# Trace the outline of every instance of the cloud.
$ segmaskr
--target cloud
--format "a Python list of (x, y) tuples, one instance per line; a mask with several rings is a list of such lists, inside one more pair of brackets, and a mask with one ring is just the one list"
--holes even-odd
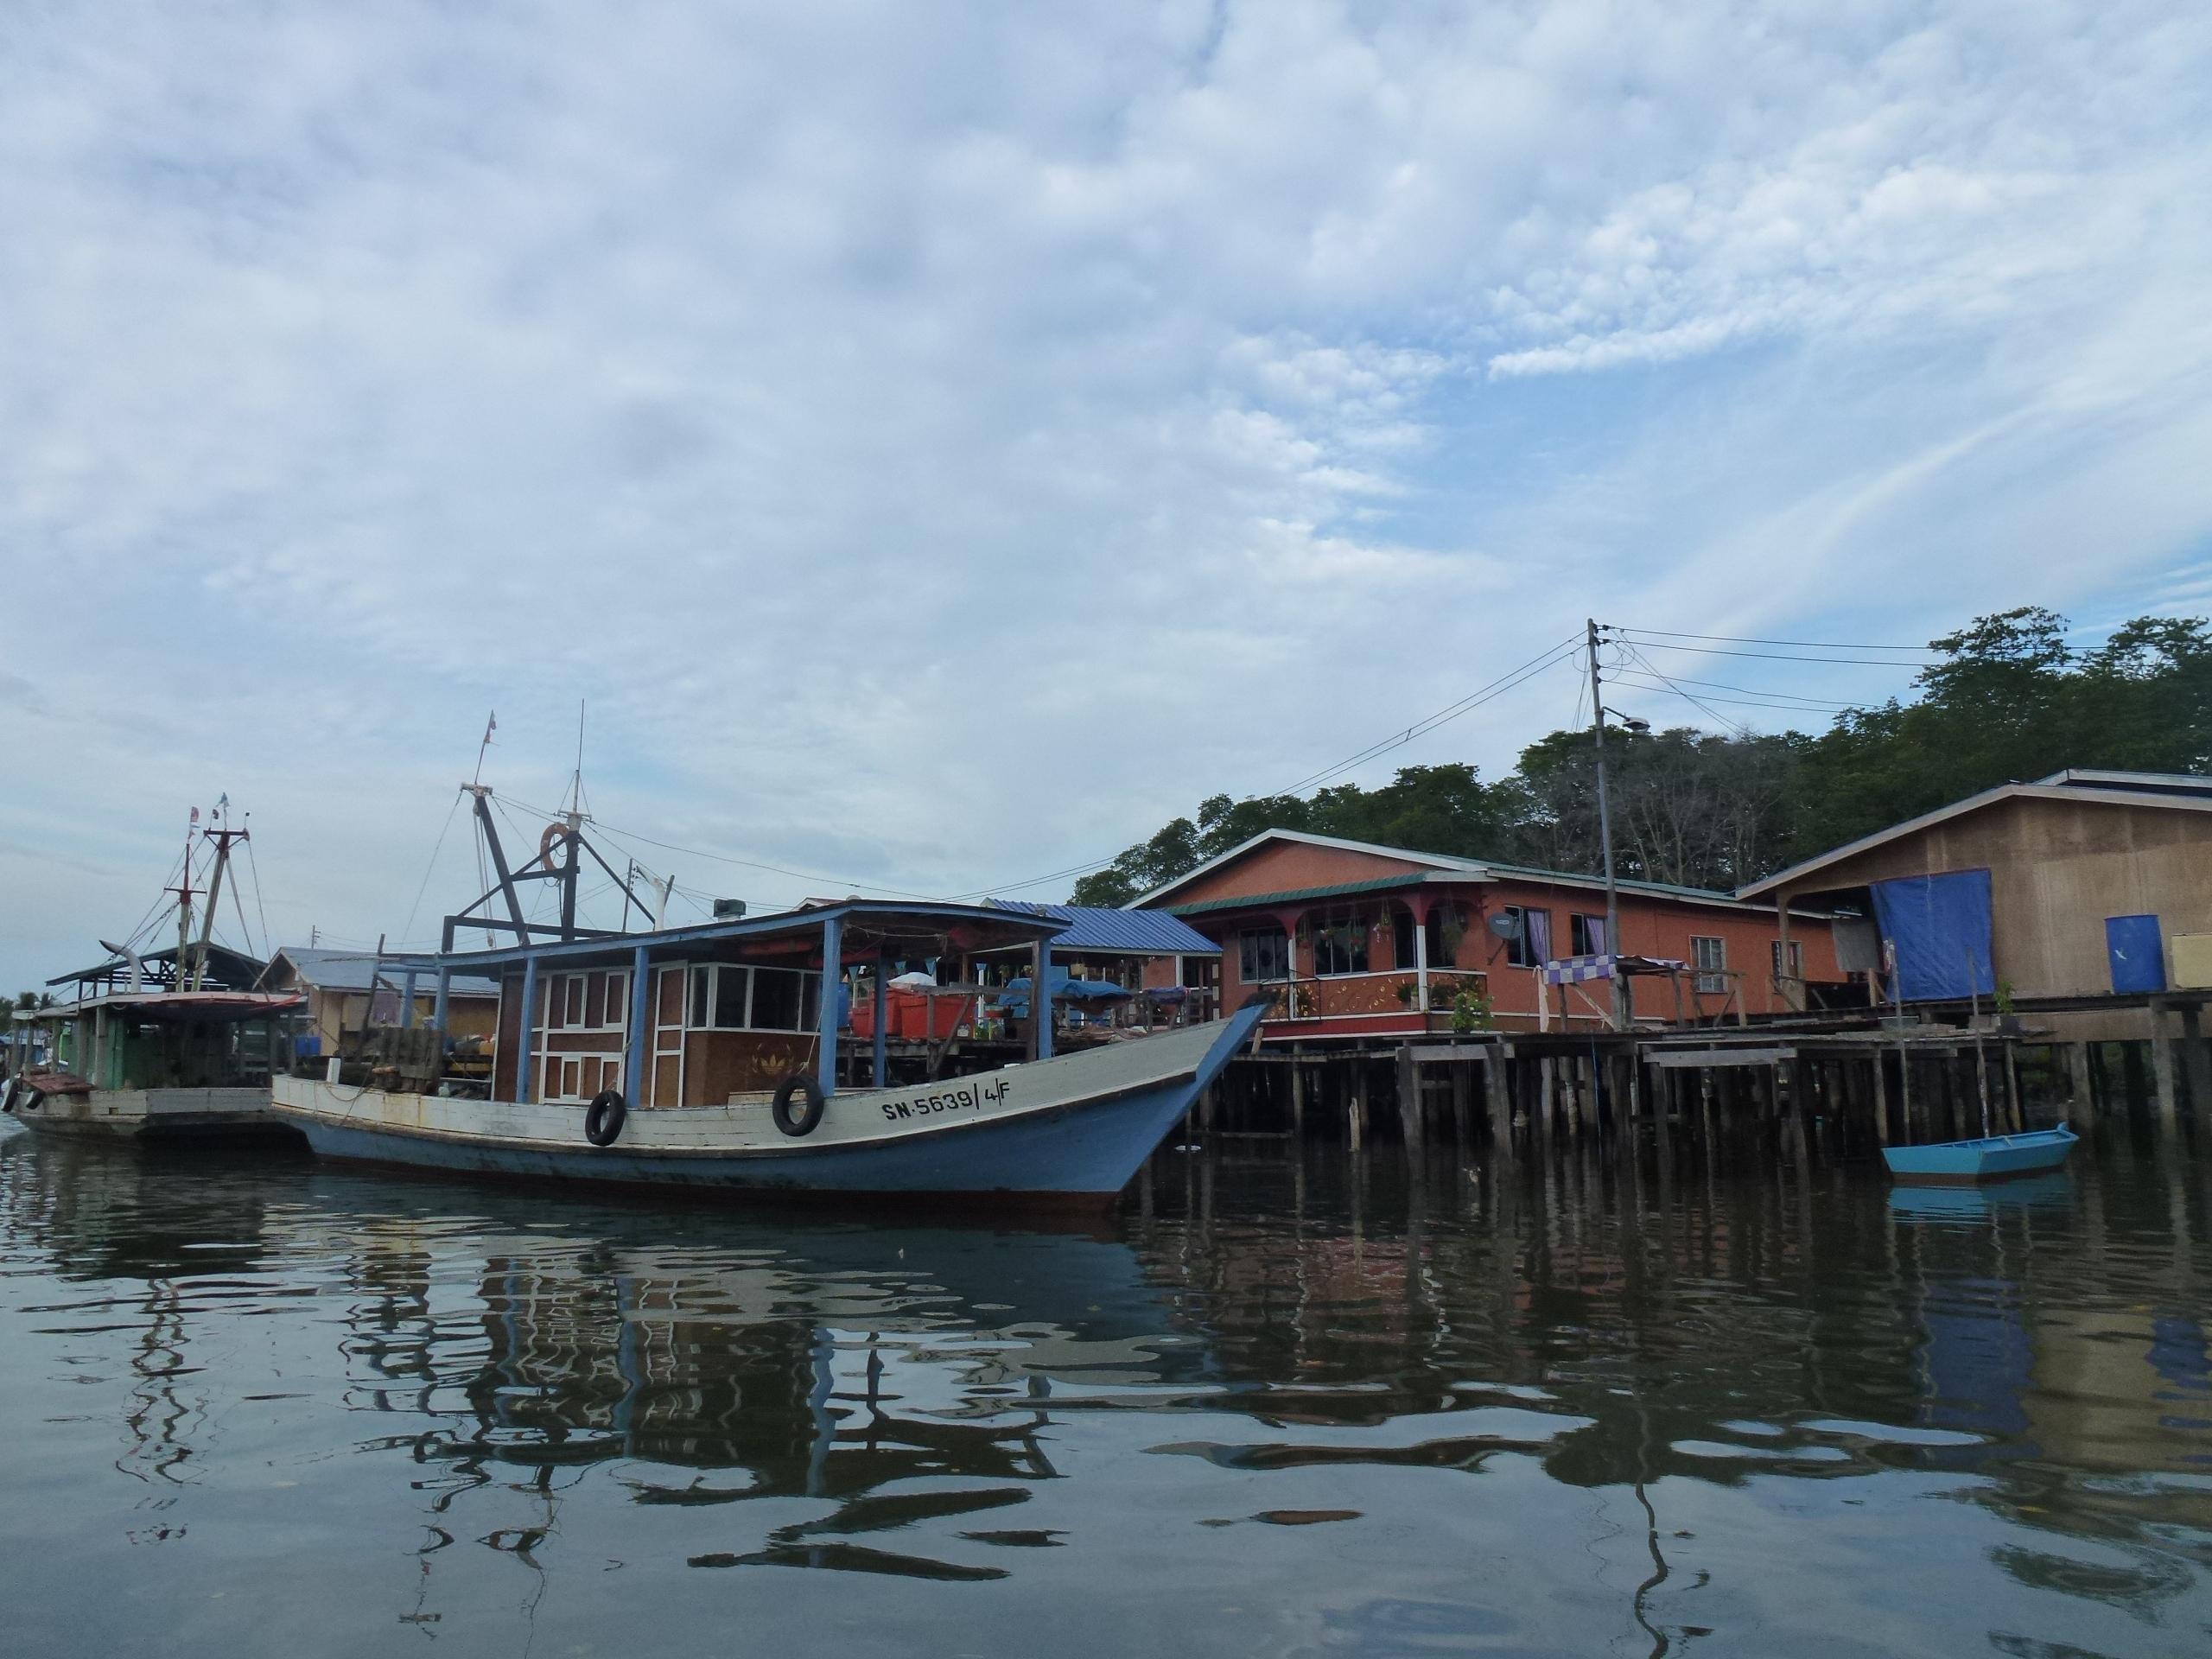
[[(489, 775), (516, 800), (547, 804), (565, 787), (582, 700), (593, 804), (614, 825), (785, 868), (922, 892), (963, 892), (1108, 854), (1207, 792), (1275, 788), (1488, 680), (1592, 614), (1670, 626), (1774, 619), (1922, 639), (1977, 607), (2186, 594), (2212, 518), (2201, 466), (2212, 348), (2202, 313), (2212, 27), (2196, 7), (1558, 3), (1538, 8), (1168, 3), (1062, 16), (983, 7), (423, 4), (61, 8), (14, 17), (0, 65), (0, 546), (12, 606), (3, 698), (23, 745), (0, 806), (0, 969), (26, 978), (152, 899), (183, 803), (225, 790), (253, 806), (274, 930), (399, 931), (489, 707), (502, 710)], [(1520, 742), (1573, 715), (1564, 674), (1500, 700), (1399, 759), (1509, 762)], [(691, 886), (778, 903), (821, 884), (646, 849)], [(475, 869), (458, 829), (428, 874), (426, 912), (469, 898)]]

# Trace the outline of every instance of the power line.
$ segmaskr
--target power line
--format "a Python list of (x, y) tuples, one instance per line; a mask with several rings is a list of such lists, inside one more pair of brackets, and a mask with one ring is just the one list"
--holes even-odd
[(1780, 699), (1814, 705), (1821, 709), (1841, 710), (1859, 706), (1827, 699), (1812, 698), (1758, 688), (1746, 688), (1726, 683), (1709, 682), (1684, 676), (1674, 677), (1679, 684), (1698, 686), (1713, 690), (1738, 692), (1754, 697)]
[(1623, 641), (1634, 660), (1663, 681), (1677, 694), (1698, 707), (1717, 721), (1733, 729), (1742, 737), (1748, 738), (1752, 734), (1747, 724), (1738, 721), (1732, 721), (1693, 694), (1676, 684), (1655, 665), (1649, 663), (1633, 643)]
[(1799, 640), (1752, 637), (1726, 636), (1642, 628), (1622, 627), (1612, 630), (1615, 633), (1640, 636), (1649, 635), (1662, 639), (1685, 639), (1726, 643), (1785, 645), (1826, 650), (1854, 650), (1926, 652), (1931, 648), (1925, 644), (1896, 645)]
[[(1543, 671), (1575, 657), (1579, 636), (1572, 636), (1516, 669), (1399, 732), (1274, 794), (1292, 797), (1326, 782), (1349, 770), (1409, 742), (1512, 690)], [(962, 899), (1016, 892), (1052, 881), (1084, 875), (1110, 866), (1121, 855), (1119, 851), (1111, 855), (1017, 882), (1002, 882), (953, 897)]]
[[(1722, 704), (1765, 709), (1785, 713), (1806, 715), (1839, 715), (1856, 705), (1822, 702), (1815, 703), (1802, 700), (1777, 701), (1759, 696), (1735, 697), (1707, 694), (1707, 700)], [(1644, 690), (1678, 690), (1684, 686), (1706, 684), (1700, 681), (1655, 677), (1655, 671), (1645, 668), (1630, 668), (1615, 671), (1614, 677)]]
[(1524, 664), (1404, 729), (1332, 766), (1274, 792), (1278, 795), (1294, 795), (1428, 733), (1513, 689), (1527, 678), (1573, 656), (1577, 637), (1572, 636)]
[(1936, 664), (1916, 664), (1884, 659), (1836, 657), (1812, 657), (1787, 653), (1733, 651), (1708, 646), (1666, 644), (1656, 641), (1633, 641), (1624, 639), (1623, 644), (1642, 644), (1650, 648), (1718, 656), (1827, 664), (1878, 666), (1891, 670), (1935, 667)]

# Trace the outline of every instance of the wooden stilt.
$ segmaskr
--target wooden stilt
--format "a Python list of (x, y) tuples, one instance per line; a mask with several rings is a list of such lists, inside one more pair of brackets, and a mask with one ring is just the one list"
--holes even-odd
[(1397, 1100), (1402, 1137), (1408, 1159), (1417, 1163), (1423, 1156), (1424, 1114), (1420, 1068), (1411, 1045), (1401, 1045), (1397, 1051), (1395, 1067)]
[(2152, 1058), (2158, 1120), (2162, 1129), (2171, 1129), (2177, 1125), (2179, 1084), (2176, 1045), (2166, 1027), (2164, 1007), (2155, 1001), (2150, 1007), (2152, 1028)]
[(2089, 1055), (2089, 1045), (2085, 1042), (2064, 1044), (2069, 1071), (2070, 1105), (2084, 1118), (2094, 1116), (2094, 1105)]
[(1491, 1048), (1482, 1061), (1491, 1141), (1500, 1159), (1510, 1160), (1512, 1154), (1511, 1099), (1501, 1044)]

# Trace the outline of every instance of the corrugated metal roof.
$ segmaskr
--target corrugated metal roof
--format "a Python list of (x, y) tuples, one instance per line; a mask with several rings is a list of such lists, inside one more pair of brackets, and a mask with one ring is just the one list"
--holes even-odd
[[(277, 955), (292, 965), (300, 983), (319, 989), (334, 991), (366, 991), (376, 961), (373, 953), (305, 947), (282, 947)], [(497, 979), (483, 975), (455, 971), (451, 981), (451, 992), (466, 995), (490, 995), (498, 994)], [(398, 988), (410, 965), (387, 957), (383, 960), (382, 977), (387, 987)], [(435, 988), (435, 970), (416, 965), (417, 995), (428, 995)]]
[(1219, 954), (1223, 947), (1194, 931), (1166, 910), (1134, 911), (1114, 908), (1062, 906), (995, 899), (989, 902), (999, 908), (1065, 921), (1068, 926), (1049, 942), (1054, 950), (1080, 950), (1151, 955)]
[(1427, 884), (1430, 874), (1425, 872), (1382, 877), (1360, 881), (1268, 893), (1240, 896), (1163, 907), (1163, 912), (1177, 916), (1198, 915), (1224, 911), (1255, 908), (1409, 887)]
[[(1481, 883), (1501, 879), (1538, 884), (1563, 885), (1603, 892), (1602, 877), (1491, 862), (1464, 872), (1417, 872), (1297, 890), (1240, 896), (1160, 907), (1168, 914), (1189, 916), (1243, 909), (1262, 908), (1438, 884)], [(1737, 908), (1747, 907), (1733, 895), (1717, 891), (1621, 878), (1616, 885), (1623, 893), (1653, 895)]]

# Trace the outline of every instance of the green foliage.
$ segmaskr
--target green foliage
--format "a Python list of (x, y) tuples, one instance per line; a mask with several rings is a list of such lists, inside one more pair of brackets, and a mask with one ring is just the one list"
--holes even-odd
[[(2085, 653), (2064, 645), (2065, 619), (2041, 608), (2022, 607), (1981, 618), (1929, 645), (1943, 659), (1919, 674), (1914, 699), (1847, 711), (1825, 733), (1726, 736), (1682, 727), (1638, 734), (1609, 729), (1607, 759), (1619, 874), (1629, 878), (1729, 891), (1796, 861), (1996, 785), (2072, 768), (2212, 772), (2212, 634), (2203, 619), (2138, 618)], [(1416, 849), (1591, 874), (1600, 868), (1593, 739), (1585, 731), (1556, 731), (1528, 746), (1510, 777), (1487, 783), (1464, 763), (1407, 767), (1376, 789), (1337, 785), (1307, 798), (1211, 798), (1075, 885), (1077, 904), (1123, 905), (1269, 828), (1292, 829)]]
[(1452, 1028), (1455, 1034), (1465, 1034), (1476, 1031), (1492, 1029), (1495, 1024), (1492, 1002), (1488, 995), (1472, 990), (1462, 990), (1454, 996), (1452, 1007)]

